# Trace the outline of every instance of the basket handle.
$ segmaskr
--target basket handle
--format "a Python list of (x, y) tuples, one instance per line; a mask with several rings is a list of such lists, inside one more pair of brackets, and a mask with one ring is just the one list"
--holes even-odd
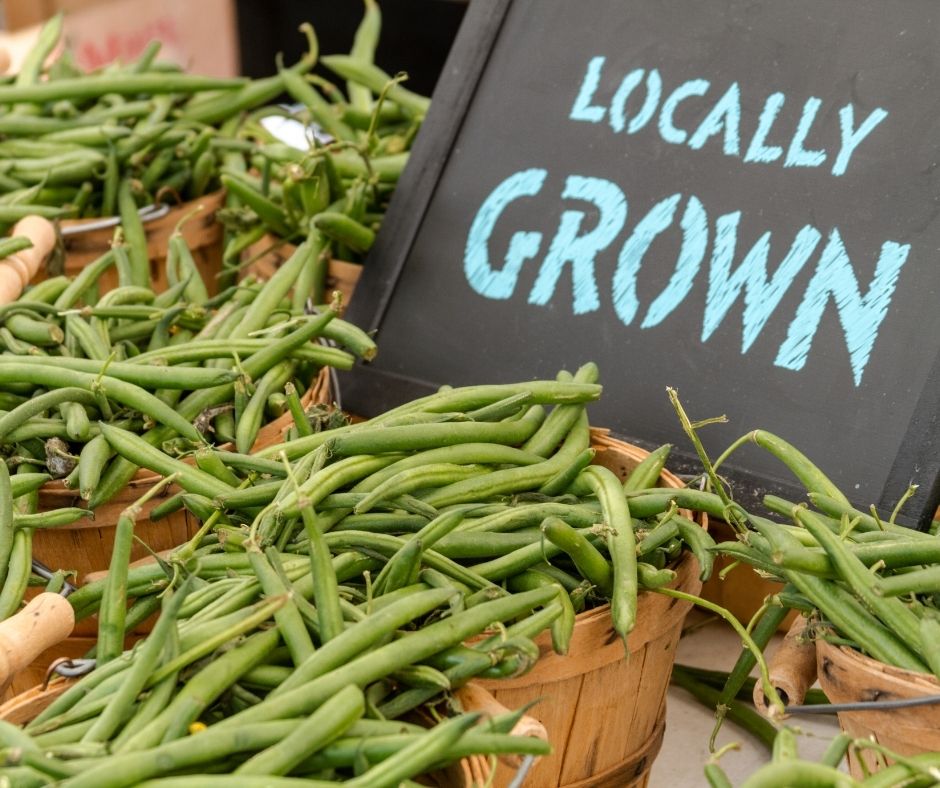
[[(798, 705), (803, 703), (807, 691), (816, 680), (817, 674), (816, 649), (815, 643), (809, 635), (808, 623), (805, 617), (800, 615), (795, 618), (779, 648), (775, 652), (769, 662), (769, 674), (771, 683), (784, 700), (786, 705)], [(757, 682), (754, 687), (753, 700), (756, 709), (765, 717), (771, 717), (771, 710), (761, 687), (761, 683)]]
[[(487, 690), (478, 684), (470, 682), (453, 693), (466, 711), (478, 711), (492, 717), (510, 713), (510, 710), (503, 705)], [(517, 722), (511, 731), (511, 735), (524, 736), (533, 736), (548, 741), (548, 732), (540, 721), (529, 715), (523, 715)], [(500, 762), (511, 768), (517, 769), (522, 765), (523, 757), (516, 755), (507, 754), (499, 757)]]
[(50, 592), (43, 592), (30, 601), (21, 611), (0, 623), (0, 689), (5, 688), (18, 672), (24, 669), (45, 650), (56, 645), (71, 634), (75, 622), (74, 611), (70, 603), (61, 595)]

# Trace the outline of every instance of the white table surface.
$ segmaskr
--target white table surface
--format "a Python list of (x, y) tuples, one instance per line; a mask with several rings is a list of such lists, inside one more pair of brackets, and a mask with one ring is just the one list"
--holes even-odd
[[(709, 758), (708, 743), (714, 720), (713, 712), (707, 709), (683, 690), (671, 686), (667, 701), (666, 729), (662, 748), (652, 770), (650, 788), (682, 788), (707, 785), (702, 769)], [(721, 620), (695, 627), (706, 619), (694, 610), (686, 621), (694, 627), (681, 639), (676, 662), (704, 668), (728, 671), (734, 664), (741, 650), (740, 640), (731, 628)], [(717, 747), (736, 741), (741, 743), (741, 749), (729, 752), (722, 757), (721, 764), (734, 786), (770, 759), (764, 746), (741, 728), (726, 720), (717, 739)], [(812, 759), (819, 757), (839, 730), (835, 716), (792, 717), (789, 724), (800, 729), (799, 750), (801, 756)]]

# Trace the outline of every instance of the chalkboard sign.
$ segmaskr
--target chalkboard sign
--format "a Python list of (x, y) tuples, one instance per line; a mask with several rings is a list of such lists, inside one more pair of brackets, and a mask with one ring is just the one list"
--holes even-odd
[[(702, 435), (712, 453), (753, 427), (773, 431), (801, 448), (859, 504), (890, 509), (912, 481), (921, 484), (906, 521), (924, 523), (938, 499), (940, 379), (940, 13), (934, 0), (712, 0), (473, 0), (438, 87), (429, 117), (361, 279), (349, 318), (378, 329), (379, 359), (352, 372), (343, 383), (346, 406), (367, 415), (438, 385), (540, 378), (593, 359), (599, 364), (605, 393), (591, 420), (645, 446), (669, 441), (689, 449), (664, 390), (673, 385), (693, 419), (727, 414), (730, 423), (706, 428)], [(794, 481), (776, 460), (748, 446), (728, 465), (739, 498), (750, 489), (794, 491)]]

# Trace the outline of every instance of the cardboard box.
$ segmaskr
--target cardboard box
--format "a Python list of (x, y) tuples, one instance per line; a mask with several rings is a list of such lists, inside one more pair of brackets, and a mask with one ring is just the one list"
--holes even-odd
[(66, 13), (63, 35), (79, 66), (89, 71), (116, 60), (127, 62), (137, 57), (152, 39), (160, 40), (163, 45), (159, 58), (178, 63), (190, 72), (220, 77), (235, 76), (238, 71), (237, 27), (233, 0), (205, 0), (195, 3), (190, 0), (22, 0), (15, 2), (6, 1), (5, 8), (9, 29), (14, 31), (20, 21), (33, 21), (33, 28), (18, 31), (9, 36), (12, 60), (11, 70), (15, 72), (28, 48), (21, 42), (34, 40), (41, 23), (36, 17), (41, 10), (43, 19), (61, 10)]

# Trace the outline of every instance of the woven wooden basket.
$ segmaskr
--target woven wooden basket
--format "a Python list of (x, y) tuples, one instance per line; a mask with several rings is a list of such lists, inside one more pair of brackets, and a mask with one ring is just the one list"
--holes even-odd
[[(856, 650), (817, 639), (816, 646), (818, 680), (821, 688), (832, 703), (845, 703), (862, 701), (907, 699), (940, 694), (940, 683), (932, 675), (910, 671), (885, 664), (864, 655)], [(908, 756), (928, 752), (940, 751), (940, 706), (934, 704), (902, 709), (838, 713), (841, 729), (854, 738), (873, 739), (899, 755)], [(849, 764), (852, 775), (860, 780), (865, 775), (855, 753), (850, 751)], [(862, 755), (870, 772), (876, 771), (880, 765), (873, 753)]]
[[(224, 192), (220, 190), (166, 210), (154, 212), (152, 219), (144, 219), (143, 224), (146, 236), (153, 286), (156, 291), (166, 290), (168, 284), (164, 265), (170, 238), (182, 218), (193, 215), (179, 228), (211, 294), (217, 291), (217, 282), (222, 264), (224, 228), (215, 219), (215, 212), (223, 206)], [(73, 277), (86, 265), (104, 254), (110, 247), (117, 222), (112, 219), (81, 219), (77, 220), (64, 220), (60, 223), (65, 250), (65, 273)], [(103, 293), (117, 286), (117, 271), (111, 266), (99, 280), (99, 291)]]
[[(143, 468), (116, 497), (96, 510), (93, 519), (85, 518), (65, 527), (35, 530), (33, 538), (33, 556), (51, 568), (74, 570), (79, 584), (108, 569), (113, 548), (116, 525), (122, 511), (163, 477)], [(16, 674), (2, 699), (10, 698), (42, 682), (52, 662), (63, 657), (73, 658), (82, 656), (92, 647), (97, 630), (97, 617), (77, 621), (71, 637), (47, 649), (25, 669)], [(149, 512), (164, 498), (179, 491), (178, 487), (170, 486), (144, 506), (135, 526), (135, 534), (154, 552), (167, 551), (184, 543), (196, 533), (200, 523), (183, 509), (156, 522), (150, 521)], [(77, 492), (65, 487), (61, 481), (46, 483), (40, 490), (40, 509), (82, 505)], [(255, 451), (280, 442), (293, 423), (289, 412), (261, 429), (254, 446)], [(301, 400), (305, 407), (315, 404), (330, 404), (331, 396), (329, 370), (324, 369)], [(135, 540), (131, 555), (131, 561), (146, 559), (151, 553)], [(128, 646), (136, 636), (150, 631), (153, 620), (148, 620), (130, 634)]]
[[(533, 669), (520, 678), (479, 682), (503, 705), (511, 709), (542, 699), (528, 712), (546, 727), (554, 753), (539, 760), (529, 774), (525, 788), (617, 788), (646, 785), (653, 762), (661, 746), (665, 725), (665, 703), (674, 657), (689, 604), (655, 593), (641, 592), (636, 626), (628, 638), (630, 654), (625, 658), (623, 644), (613, 630), (608, 604), (578, 614), (568, 655), (560, 656), (553, 652), (547, 632), (537, 639), (542, 655)], [(649, 452), (611, 437), (601, 430), (593, 430), (593, 445), (598, 450), (595, 463), (610, 468), (623, 479)], [(677, 577), (674, 587), (695, 595), (701, 588), (698, 563), (689, 553), (676, 565)], [(666, 470), (659, 479), (662, 486), (683, 487), (682, 481)], [(512, 773), (500, 765), (494, 785), (505, 786), (512, 780)]]

